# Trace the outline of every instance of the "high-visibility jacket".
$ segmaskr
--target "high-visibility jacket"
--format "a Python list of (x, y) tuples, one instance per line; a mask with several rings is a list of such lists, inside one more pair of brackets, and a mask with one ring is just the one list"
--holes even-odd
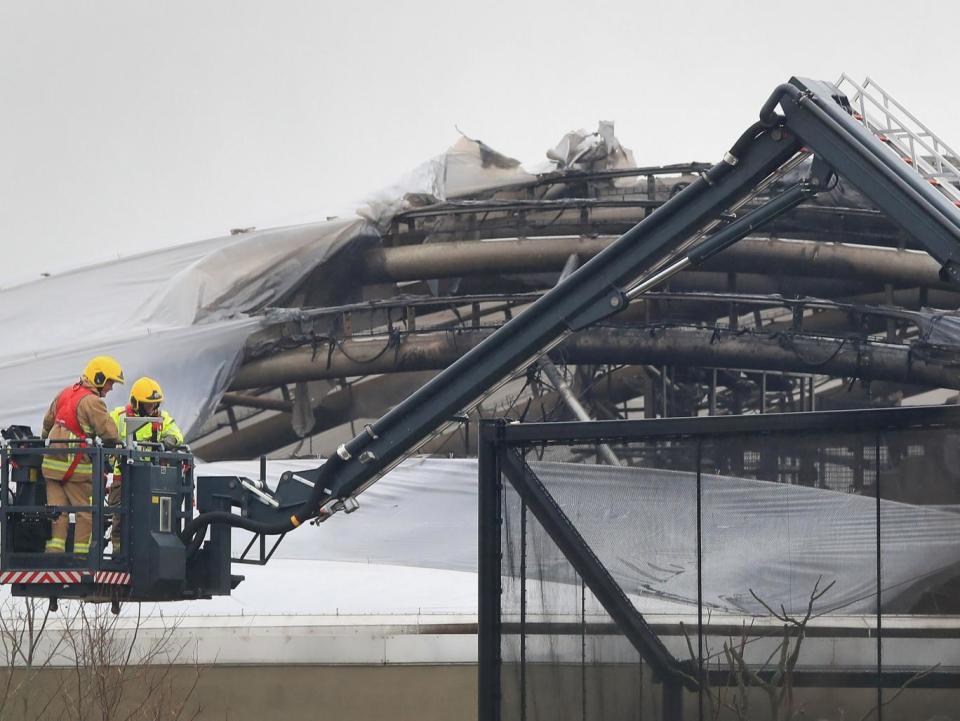
[[(119, 438), (115, 425), (111, 421), (105, 405), (98, 392), (89, 383), (81, 381), (61, 391), (51, 404), (43, 422), (42, 436), (50, 439), (51, 448), (64, 447), (73, 449), (86, 444), (63, 444), (56, 441), (77, 440), (97, 436), (108, 442), (116, 442)], [(92, 480), (92, 467), (88, 454), (65, 451), (61, 454), (46, 454), (41, 465), (45, 479), (64, 482), (73, 481), (80, 482)]]
[[(167, 411), (163, 410), (160, 415), (161, 421), (141, 426), (134, 434), (137, 441), (146, 442), (161, 442), (167, 438), (172, 438), (177, 445), (184, 443), (184, 436), (172, 417)], [(126, 406), (119, 406), (109, 413), (115, 424), (119, 435), (122, 441), (126, 440), (127, 433), (126, 424), (126, 418), (138, 416), (130, 404)], [(119, 473), (119, 463), (114, 473)]]

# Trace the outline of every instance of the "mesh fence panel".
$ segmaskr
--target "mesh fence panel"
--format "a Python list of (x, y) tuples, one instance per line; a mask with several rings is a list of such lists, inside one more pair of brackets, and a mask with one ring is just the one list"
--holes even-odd
[(550, 494), (564, 510), (590, 548), (643, 613), (696, 613), (697, 584), (696, 487), (696, 444), (683, 441), (669, 441), (665, 443), (635, 444), (644, 457), (642, 468), (618, 467), (602, 464), (575, 464), (547, 461), (531, 462), (531, 467)]
[[(960, 707), (956, 688), (960, 682), (960, 466), (960, 432), (954, 426), (851, 428), (768, 430), (756, 423), (750, 432), (692, 432), (648, 437), (582, 435), (567, 443), (548, 438), (518, 443), (537, 479), (674, 658), (689, 663), (709, 680), (698, 694), (686, 694), (684, 718), (712, 718), (721, 705), (737, 719), (737, 704), (760, 706), (776, 687), (779, 718), (802, 710), (819, 718), (925, 718)], [(564, 555), (505, 482), (503, 537), (504, 614), (512, 619), (503, 636), (505, 719), (658, 718), (659, 689), (630, 643), (597, 602)], [(901, 687), (924, 683), (931, 674), (940, 674), (940, 690)], [(602, 462), (601, 442), (617, 454), (619, 467)], [(785, 685), (805, 687), (779, 697)]]
[[(868, 469), (877, 467), (874, 433), (751, 433), (702, 438), (701, 453), (702, 558), (705, 662), (712, 674), (706, 692), (715, 704), (726, 703), (741, 709), (757, 703), (766, 682), (776, 689), (767, 702), (777, 707), (776, 718), (788, 718), (802, 707), (816, 718), (838, 718), (842, 705), (821, 689), (807, 691), (808, 697), (790, 698), (778, 693), (801, 674), (830, 669), (870, 674), (876, 667), (876, 639), (863, 619), (875, 613), (876, 569), (876, 522), (874, 498), (863, 495)], [(742, 696), (741, 686), (757, 690)]]
[(502, 716), (503, 721), (586, 721), (590, 720), (635, 721), (655, 717), (650, 694), (645, 692), (645, 669), (638, 653), (621, 633), (574, 569), (510, 486), (506, 484), (503, 495), (502, 554), (503, 571), (501, 656)]
[[(878, 433), (881, 461), (873, 480), (872, 492), (879, 492), (881, 605), (881, 659), (884, 668), (901, 670), (915, 678), (935, 670), (960, 666), (960, 646), (953, 620), (960, 611), (960, 581), (956, 570), (960, 529), (960, 434), (953, 429), (925, 429)], [(897, 694), (897, 689), (885, 689), (880, 692), (888, 716), (913, 714), (921, 698), (914, 692)]]

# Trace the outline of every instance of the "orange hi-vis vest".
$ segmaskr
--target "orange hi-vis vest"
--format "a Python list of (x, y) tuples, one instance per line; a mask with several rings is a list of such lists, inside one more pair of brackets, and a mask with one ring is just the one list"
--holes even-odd
[[(55, 412), (55, 424), (69, 430), (68, 440), (85, 439), (89, 433), (82, 428), (78, 416), (78, 407), (81, 400), (88, 395), (96, 395), (91, 389), (79, 383), (63, 390), (57, 398)], [(82, 475), (92, 475), (92, 467), (86, 454), (80, 453), (65, 454), (49, 454), (44, 456), (42, 468), (45, 477), (52, 480), (58, 480), (62, 483), (68, 482), (80, 466), (84, 466)], [(82, 442), (71, 446), (85, 447), (86, 443)], [(51, 441), (51, 446), (56, 445), (56, 441)]]

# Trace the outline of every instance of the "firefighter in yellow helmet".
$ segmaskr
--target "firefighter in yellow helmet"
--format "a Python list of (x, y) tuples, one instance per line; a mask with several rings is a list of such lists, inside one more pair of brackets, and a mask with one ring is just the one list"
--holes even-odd
[[(161, 443), (168, 451), (184, 444), (183, 434), (170, 414), (165, 410), (159, 408), (165, 398), (160, 385), (153, 378), (141, 377), (132, 385), (129, 405), (116, 407), (110, 414), (121, 440), (125, 441), (127, 437), (127, 426), (126, 419), (132, 417), (159, 417), (160, 421), (141, 426), (134, 434), (135, 441)], [(121, 502), (122, 464), (117, 463), (114, 468), (114, 478), (108, 496), (108, 505), (118, 506)], [(111, 533), (111, 540), (114, 554), (120, 553), (120, 516), (114, 514)]]
[[(107, 356), (97, 356), (88, 363), (81, 378), (75, 383), (61, 391), (52, 402), (43, 420), (42, 436), (50, 439), (50, 448), (86, 446), (86, 442), (70, 444), (56, 442), (97, 437), (107, 444), (116, 444), (120, 437), (115, 424), (108, 413), (103, 397), (118, 383), (124, 383), (122, 368), (114, 358)], [(42, 464), (42, 471), (46, 481), (47, 503), (52, 506), (89, 506), (92, 502), (92, 465), (87, 454), (65, 452), (45, 455)], [(77, 512), (76, 517), (74, 552), (83, 556), (89, 552), (92, 529), (92, 515), (88, 512)], [(61, 513), (52, 523), (52, 537), (46, 542), (46, 552), (64, 553), (69, 521), (67, 513)]]

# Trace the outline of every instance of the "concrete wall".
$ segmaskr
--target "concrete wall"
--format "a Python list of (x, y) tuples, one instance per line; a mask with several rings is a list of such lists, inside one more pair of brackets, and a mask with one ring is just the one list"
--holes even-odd
[[(476, 718), (476, 666), (447, 666), (214, 666), (197, 669), (184, 666), (173, 667), (168, 679), (159, 681), (160, 690), (145, 700), (146, 689), (158, 682), (156, 676), (150, 681), (131, 672), (118, 706), (105, 713), (102, 695), (97, 690), (100, 681), (107, 681), (108, 688), (116, 688), (116, 678), (107, 674), (98, 678), (85, 677), (80, 683), (73, 670), (47, 669), (32, 677), (0, 713), (0, 719), (35, 719), (39, 721), (104, 721), (129, 718), (133, 721), (144, 719), (215, 721), (267, 721), (284, 718), (326, 721), (470, 721)], [(172, 712), (197, 682), (179, 717)], [(13, 687), (26, 678), (18, 671)]]
[[(146, 703), (141, 697), (145, 685), (142, 679), (133, 679), (124, 692), (124, 703), (113, 718), (126, 718), (130, 711), (142, 710), (141, 718), (173, 720), (169, 712), (196, 680), (192, 695), (180, 718), (202, 721), (265, 721), (284, 718), (311, 719), (322, 721), (476, 721), (476, 667), (465, 665), (377, 665), (214, 666), (199, 668), (175, 667), (171, 678), (172, 686)], [(77, 696), (76, 679), (71, 670), (44, 670), (0, 716), (4, 719), (72, 720), (79, 717), (64, 706)], [(640, 721), (660, 721), (659, 687), (651, 684), (649, 673), (643, 674), (642, 688), (635, 685), (638, 678), (636, 667), (606, 669), (603, 695), (597, 685), (588, 696), (588, 718), (600, 721), (618, 721), (617, 710), (630, 707), (616, 701), (635, 694), (642, 697)], [(531, 703), (530, 721), (580, 719), (580, 668), (570, 667), (531, 669), (540, 682), (535, 715)], [(795, 709), (803, 718), (841, 721), (860, 718), (876, 704), (876, 691), (871, 689), (796, 689)], [(960, 721), (960, 691), (908, 689), (894, 703), (884, 707), (884, 721)], [(751, 718), (767, 718), (769, 705), (764, 694), (755, 690), (751, 695)], [(93, 701), (94, 689), (87, 683), (83, 689), (88, 703), (87, 721), (106, 721)], [(697, 695), (685, 695), (686, 719), (697, 719)], [(508, 682), (504, 690), (509, 703), (517, 699)], [(637, 721), (635, 707), (629, 718)], [(896, 691), (886, 690), (887, 699)], [(52, 699), (48, 709), (38, 713)], [(734, 719), (733, 713), (720, 717)], [(516, 721), (517, 715), (503, 721)]]
[(261, 721), (284, 718), (315, 719), (326, 721), (469, 721), (476, 720), (476, 666), (305, 666), (260, 668), (240, 667), (214, 667), (203, 670), (195, 698), (203, 710), (200, 719), (239, 721)]

